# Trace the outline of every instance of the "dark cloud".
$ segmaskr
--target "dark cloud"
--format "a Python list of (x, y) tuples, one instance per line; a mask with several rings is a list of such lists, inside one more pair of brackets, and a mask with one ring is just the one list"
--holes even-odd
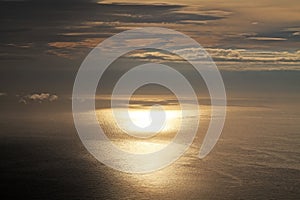
[[(32, 51), (33, 56), (40, 52), (52, 52), (53, 54), (60, 55), (56, 48), (52, 46), (48, 46), (49, 43), (58, 42), (80, 42), (91, 39), (98, 38), (97, 42), (102, 38), (106, 38), (130, 27), (147, 26), (160, 26), (164, 24), (180, 24), (193, 23), (198, 24), (207, 21), (222, 19), (223, 17), (218, 14), (211, 13), (209, 14), (184, 12), (185, 5), (172, 5), (162, 4), (158, 5), (140, 4), (102, 4), (90, 3), (94, 1), (76, 1), (76, 3), (69, 1), (48, 1), (7, 2), (1, 2), (0, 13), (0, 22), (2, 25), (0, 28), (0, 47), (5, 52), (11, 52), (7, 50), (9, 43), (14, 45), (13, 52), (19, 51), (19, 47), (23, 44), (31, 44), (32, 48), (28, 49), (27, 53)], [(8, 55), (9, 59), (14, 55)], [(10, 50), (13, 46), (9, 46)]]

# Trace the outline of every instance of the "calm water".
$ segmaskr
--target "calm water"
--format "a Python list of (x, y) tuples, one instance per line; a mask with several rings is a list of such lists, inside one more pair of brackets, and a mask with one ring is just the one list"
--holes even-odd
[[(29, 196), (33, 199), (64, 199), (68, 198), (77, 199), (174, 199), (299, 199), (300, 167), (300, 110), (298, 104), (268, 104), (257, 102), (251, 106), (235, 105), (228, 107), (227, 118), (224, 130), (220, 139), (213, 151), (203, 160), (196, 158), (209, 121), (209, 108), (203, 105), (198, 136), (190, 149), (176, 162), (170, 166), (154, 173), (141, 175), (127, 174), (113, 170), (103, 165), (93, 158), (85, 149), (78, 138), (72, 122), (70, 113), (59, 113), (53, 112), (47, 115), (37, 112), (30, 118), (25, 114), (16, 119), (12, 116), (7, 116), (1, 120), (1, 156), (3, 160), (1, 164), (1, 187), (8, 196), (24, 197)], [(161, 148), (171, 138), (176, 126), (169, 125), (163, 130), (159, 136), (153, 138), (149, 141), (141, 140), (133, 140), (124, 136), (119, 139), (118, 131), (112, 126), (108, 126), (109, 136), (114, 140), (115, 144), (128, 151), (150, 152)], [(175, 110), (170, 110), (168, 121), (175, 124), (179, 113)], [(143, 120), (135, 123), (147, 123), (147, 117)], [(110, 120), (102, 120), (104, 124), (110, 123)], [(99, 110), (99, 115), (108, 110)], [(136, 116), (141, 119), (137, 110)]]

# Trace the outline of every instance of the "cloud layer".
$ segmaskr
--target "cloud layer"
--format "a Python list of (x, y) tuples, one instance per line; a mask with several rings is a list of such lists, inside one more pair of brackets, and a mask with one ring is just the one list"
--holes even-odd
[[(236, 49), (207, 48), (206, 51), (217, 64), (224, 70), (232, 70), (230, 69), (239, 70), (277, 70), (281, 69), (288, 70), (300, 70), (300, 50), (294, 51), (260, 51), (256, 50)], [(127, 55), (129, 58), (136, 59), (144, 60), (150, 62), (184, 62), (184, 60), (177, 56), (166, 52), (156, 51), (141, 51)], [(194, 48), (185, 48), (175, 51), (176, 54), (184, 55), (184, 57), (191, 61), (197, 61), (201, 62), (206, 60), (206, 55), (204, 51)]]

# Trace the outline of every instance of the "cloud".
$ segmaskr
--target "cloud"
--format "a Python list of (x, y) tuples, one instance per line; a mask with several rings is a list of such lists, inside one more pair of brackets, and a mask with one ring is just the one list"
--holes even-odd
[(138, 52), (129, 54), (127, 57), (139, 59), (143, 60), (154, 61), (183, 61), (183, 59), (182, 59), (176, 55), (172, 54), (170, 54), (163, 52), (147, 50), (139, 50)]
[(296, 36), (300, 36), (300, 32), (295, 32), (291, 35)]
[[(231, 69), (244, 71), (243, 70), (255, 69), (256, 70), (300, 70), (300, 50), (296, 51), (261, 51), (257, 50), (235, 49), (208, 48), (207, 48), (206, 50), (213, 60), (217, 63), (219, 67), (226, 70)], [(127, 57), (134, 59), (138, 59), (150, 61), (161, 62), (184, 62), (184, 60), (179, 58), (177, 55), (166, 53), (168, 52), (152, 52), (154, 51), (146, 52), (140, 51), (140, 52), (131, 54)], [(189, 60), (196, 61), (205, 61), (207, 57), (204, 51), (196, 48), (186, 48), (175, 51), (174, 53), (182, 55)], [(226, 66), (225, 68), (222, 66)]]
[(101, 40), (100, 38), (90, 38), (77, 42), (54, 42), (48, 43), (49, 48), (50, 47), (61, 48), (71, 49), (75, 48), (88, 47), (93, 47), (98, 44)]
[[(206, 50), (215, 61), (225, 61), (248, 62), (300, 62), (300, 50), (291, 52), (285, 51), (259, 51), (255, 50), (237, 49), (231, 49), (211, 48), (207, 48)], [(188, 58), (192, 60), (199, 60), (204, 56), (203, 51), (197, 49), (190, 48), (186, 49), (183, 49), (176, 52), (184, 55)]]
[[(127, 4), (102, 4), (99, 6), (112, 11), (111, 13), (101, 12), (103, 16), (99, 20), (82, 22), (78, 25), (74, 26), (68, 26), (58, 34), (61, 38), (65, 38), (67, 40), (48, 42), (47, 44), (48, 48), (47, 53), (53, 55), (70, 59), (79, 57), (76, 54), (80, 54), (82, 49), (89, 49), (94, 47), (106, 38), (110, 37), (112, 35), (121, 31), (141, 26), (145, 27), (150, 26), (162, 26), (167, 27), (175, 24), (184, 26), (186, 24), (198, 25), (207, 24), (208, 21), (217, 20), (225, 18), (225, 14), (221, 15), (219, 12), (213, 13), (206, 11), (195, 13), (184, 12), (182, 9), (185, 7), (181, 5), (153, 5), (139, 4), (135, 5)], [(117, 8), (121, 10), (117, 13), (113, 11)], [(145, 39), (141, 40), (144, 44)]]
[[(252, 62), (268, 62), (272, 63), (281, 62), (295, 62), (299, 63), (300, 61), (300, 50), (296, 51), (289, 52), (287, 51), (259, 51), (255, 50), (235, 49), (226, 49), (228, 50), (220, 49), (208, 49), (207, 51), (210, 53), (214, 60), (219, 61), (231, 61)], [(225, 51), (226, 53), (223, 52)]]
[(248, 37), (247, 39), (251, 40), (262, 41), (283, 41), (288, 40), (286, 38), (274, 37)]
[(58, 96), (56, 95), (52, 95), (49, 97), (49, 101), (52, 101), (50, 102), (58, 100)]
[(19, 103), (23, 103), (26, 104), (30, 102), (40, 102), (38, 103), (47, 102), (51, 102), (56, 101), (58, 100), (58, 96), (54, 94), (46, 93), (33, 93), (35, 94), (30, 94), (22, 97), (20, 98)]
[(25, 99), (21, 98), (18, 102), (23, 104), (27, 104), (27, 101)]

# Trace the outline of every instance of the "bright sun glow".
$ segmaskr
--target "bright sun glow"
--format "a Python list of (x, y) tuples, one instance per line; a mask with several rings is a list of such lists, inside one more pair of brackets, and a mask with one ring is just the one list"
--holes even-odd
[(148, 112), (144, 110), (133, 110), (135, 111), (130, 111), (129, 114), (130, 118), (134, 125), (135, 125), (141, 128), (145, 128), (149, 126), (150, 125), (152, 120), (151, 119), (150, 112)]
[[(143, 134), (157, 132), (158, 129), (161, 133), (169, 131), (173, 128), (178, 127), (178, 124), (180, 124), (181, 115), (181, 111), (179, 110), (157, 110), (151, 111), (153, 116), (161, 116), (165, 115), (165, 122), (161, 128), (161, 124), (152, 124), (153, 120), (150, 114), (150, 110), (146, 109), (129, 109), (129, 112), (125, 109), (121, 109), (117, 111), (116, 112), (119, 118), (120, 117), (122, 122), (121, 127), (125, 127), (126, 132), (137, 132), (137, 131), (141, 134)], [(127, 111), (130, 117), (128, 120), (126, 113)]]

